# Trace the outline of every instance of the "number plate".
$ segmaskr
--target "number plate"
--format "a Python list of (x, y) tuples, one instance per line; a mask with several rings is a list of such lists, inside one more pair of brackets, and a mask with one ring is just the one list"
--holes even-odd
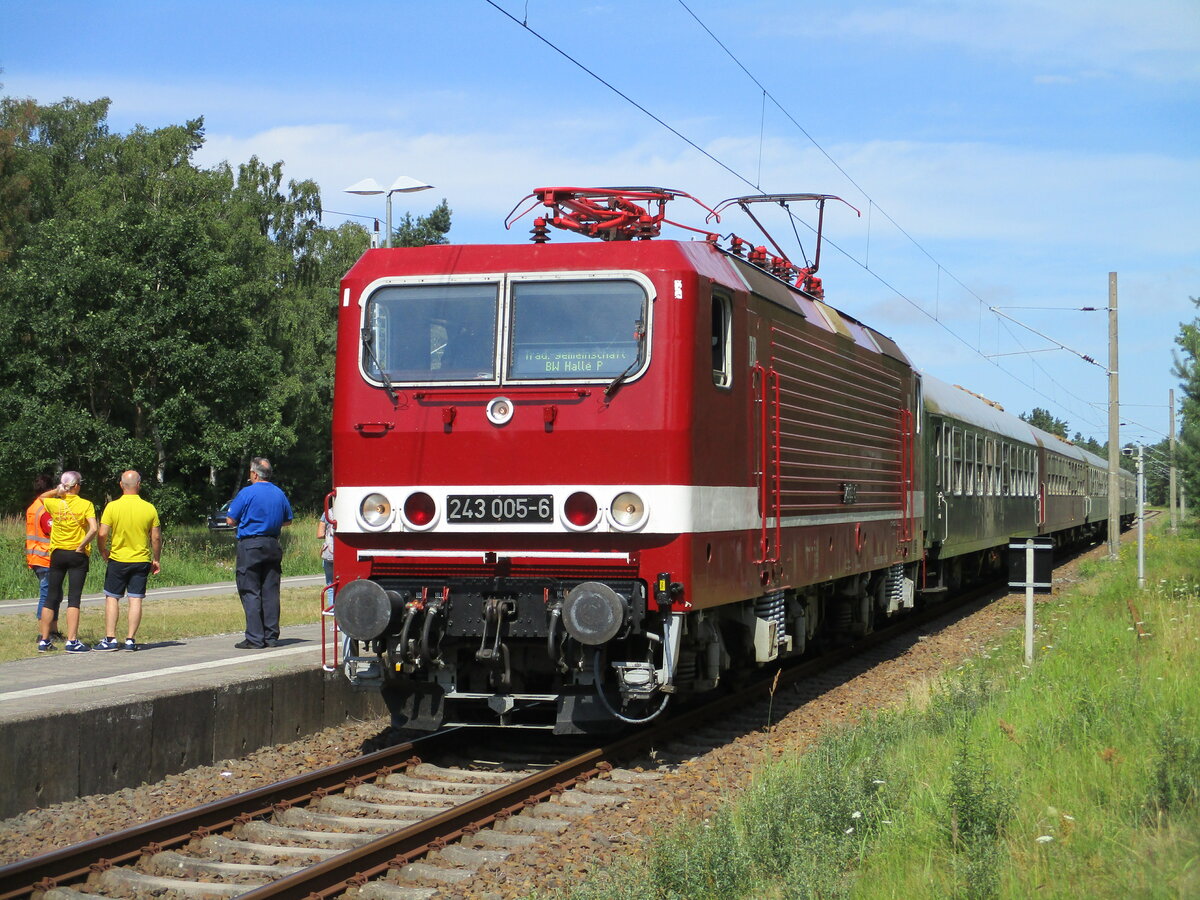
[(447, 500), (447, 521), (451, 523), (549, 523), (553, 521), (553, 495), (448, 495)]

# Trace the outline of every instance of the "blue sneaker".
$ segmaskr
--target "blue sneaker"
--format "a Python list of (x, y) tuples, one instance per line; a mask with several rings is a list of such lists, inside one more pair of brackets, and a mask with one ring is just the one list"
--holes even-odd
[(39, 652), (46, 652), (53, 651), (57, 649), (51, 640), (43, 640), (39, 639), (37, 648)]
[(124, 641), (123, 648), (127, 651), (136, 651), (140, 648), (133, 638), (128, 638)]
[(66, 652), (73, 653), (82, 653), (91, 651), (91, 647), (77, 640), (69, 641), (65, 644), (64, 649)]
[(107, 637), (94, 645), (93, 649), (97, 651), (117, 651), (120, 646), (114, 638)]

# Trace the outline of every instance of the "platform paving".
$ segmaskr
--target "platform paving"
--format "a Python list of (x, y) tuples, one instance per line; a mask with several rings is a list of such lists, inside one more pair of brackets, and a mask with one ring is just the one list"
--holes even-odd
[[(321, 625), (284, 627), (278, 647), (259, 650), (237, 650), (242, 633), (144, 643), (141, 650), (71, 654), (59, 651), (0, 664), (0, 818), (81, 796), (151, 782), (191, 767), (245, 755), (263, 746), (288, 741), (344, 721), (383, 715), (383, 705), (375, 694), (351, 692), (342, 674), (322, 667)], [(5, 601), (0, 608), (22, 602)]]

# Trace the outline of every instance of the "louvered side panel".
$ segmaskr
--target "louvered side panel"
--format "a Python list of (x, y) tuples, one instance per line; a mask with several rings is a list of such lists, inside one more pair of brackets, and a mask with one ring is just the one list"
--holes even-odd
[(775, 325), (772, 329), (772, 365), (779, 377), (780, 504), (782, 517), (843, 512), (852, 507), (860, 512), (904, 509), (900, 413), (904, 407), (902, 374), (883, 365), (885, 358), (829, 333), (793, 330)]

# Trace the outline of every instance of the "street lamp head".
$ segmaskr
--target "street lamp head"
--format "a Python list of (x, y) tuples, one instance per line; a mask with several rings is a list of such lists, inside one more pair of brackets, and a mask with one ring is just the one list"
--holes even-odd
[(364, 196), (384, 194), (386, 190), (372, 178), (366, 178), (344, 189), (343, 192)]
[(435, 187), (408, 176), (400, 176), (394, 182), (388, 192), (388, 194), (398, 192), (407, 193), (427, 190)]
[(389, 189), (385, 189), (372, 178), (367, 178), (345, 189), (344, 192), (365, 196), (386, 194), (386, 213), (387, 225), (384, 242), (384, 247), (391, 247), (392, 231), (392, 194), (397, 193), (410, 193), (431, 189), (433, 186), (407, 176), (399, 176)]

